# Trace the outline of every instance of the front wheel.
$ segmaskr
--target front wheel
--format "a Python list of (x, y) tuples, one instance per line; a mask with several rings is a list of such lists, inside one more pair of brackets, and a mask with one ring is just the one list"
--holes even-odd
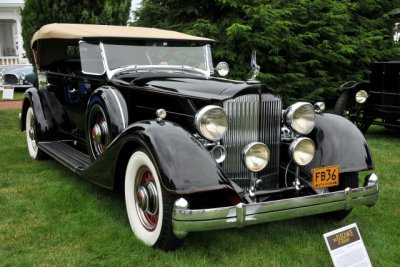
[(362, 104), (356, 102), (354, 93), (346, 89), (339, 97), (335, 105), (334, 109), (335, 113), (342, 116), (346, 118), (356, 125), (362, 133), (366, 132), (371, 124), (371, 119), (366, 118), (365, 111), (365, 106)]
[(160, 181), (158, 169), (153, 161), (150, 157), (148, 152), (143, 149), (132, 154), (127, 165), (125, 176), (125, 195), (126, 207), (129, 220), (132, 229), (137, 238), (144, 242), (146, 245), (160, 248), (164, 250), (173, 250), (179, 247), (182, 241), (173, 234), (172, 223), (172, 211), (175, 198), (172, 197), (163, 192)]

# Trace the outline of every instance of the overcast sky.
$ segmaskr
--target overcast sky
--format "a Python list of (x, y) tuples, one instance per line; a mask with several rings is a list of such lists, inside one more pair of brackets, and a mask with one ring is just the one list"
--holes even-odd
[(140, 2), (142, 1), (140, 0), (132, 0), (131, 9), (131, 10), (135, 10)]

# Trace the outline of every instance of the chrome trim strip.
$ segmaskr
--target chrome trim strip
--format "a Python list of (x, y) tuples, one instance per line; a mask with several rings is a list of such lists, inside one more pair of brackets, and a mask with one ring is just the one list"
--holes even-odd
[(177, 200), (174, 207), (172, 220), (174, 233), (179, 238), (183, 238), (189, 232), (231, 228), (293, 218), (340, 210), (347, 210), (361, 205), (372, 206), (377, 202), (379, 194), (378, 178), (375, 174), (371, 174), (366, 180), (366, 186), (353, 189), (349, 188), (340, 191), (322, 194), (265, 202), (249, 204), (240, 203), (235, 206), (207, 209), (202, 209), (192, 210), (188, 208), (184, 208), (178, 203), (186, 202), (183, 198)]
[(117, 102), (119, 110), (120, 110), (122, 121), (124, 126), (124, 130), (126, 128), (126, 124), (122, 108), (120, 101), (113, 89), (110, 89), (110, 90), (113, 94)]

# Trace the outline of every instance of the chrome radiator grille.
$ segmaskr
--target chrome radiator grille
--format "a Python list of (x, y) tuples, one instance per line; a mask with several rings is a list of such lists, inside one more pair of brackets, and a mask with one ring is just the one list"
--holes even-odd
[(252, 142), (263, 142), (268, 146), (271, 152), (270, 158), (270, 162), (264, 170), (257, 174), (258, 178), (262, 179), (264, 183), (263, 189), (277, 188), (279, 175), (279, 146), (280, 142), (281, 104), (281, 99), (273, 95), (269, 94), (260, 95), (256, 94), (251, 94), (238, 97), (224, 102), (224, 109), (229, 119), (228, 124), (228, 130), (222, 142), (226, 149), (226, 158), (222, 165), (225, 174), (237, 184), (244, 189), (249, 189), (251, 172), (245, 167), (242, 161), (242, 151), (245, 146)]

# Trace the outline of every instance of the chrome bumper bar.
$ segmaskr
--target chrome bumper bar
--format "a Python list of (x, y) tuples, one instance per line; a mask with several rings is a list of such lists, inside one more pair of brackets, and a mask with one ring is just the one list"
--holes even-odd
[(377, 202), (379, 193), (378, 178), (375, 174), (370, 174), (365, 179), (364, 187), (354, 188), (355, 189), (347, 188), (344, 190), (328, 193), (273, 201), (248, 204), (240, 203), (235, 206), (207, 209), (200, 209), (192, 210), (188, 208), (188, 203), (184, 198), (180, 198), (175, 202), (172, 221), (174, 234), (179, 238), (184, 238), (190, 232), (222, 229), (240, 227), (274, 221), (306, 216), (340, 210), (348, 210), (361, 205), (372, 206)]

